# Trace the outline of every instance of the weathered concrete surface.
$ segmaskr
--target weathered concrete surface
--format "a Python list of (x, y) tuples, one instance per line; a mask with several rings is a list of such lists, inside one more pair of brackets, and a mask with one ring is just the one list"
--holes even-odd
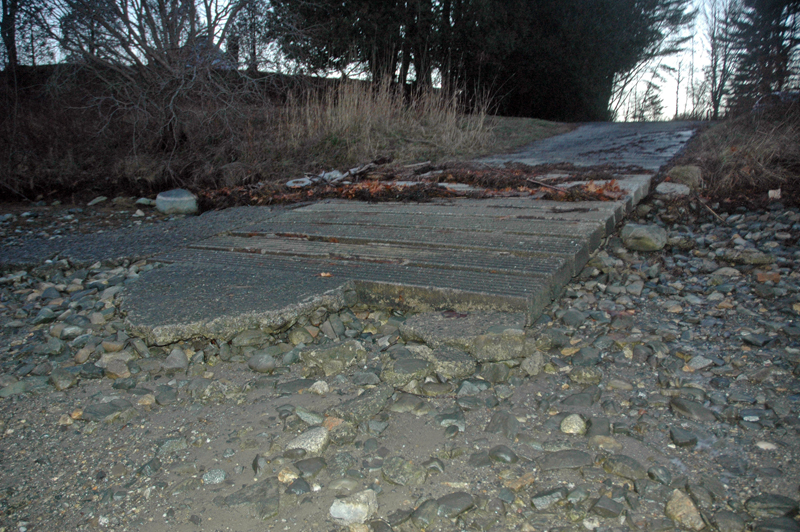
[(635, 205), (648, 194), (652, 173), (674, 155), (692, 135), (691, 123), (662, 124), (590, 124), (563, 136), (546, 139), (514, 154), (485, 159), (491, 164), (515, 161), (531, 164), (566, 161), (581, 165), (635, 165), (645, 170), (639, 175), (622, 174), (616, 177), (627, 196), (617, 201), (565, 203), (518, 198), (498, 198), (486, 200), (446, 200), (417, 204), (371, 204), (341, 201), (324, 201), (291, 210), (272, 211), (247, 224), (231, 225), (227, 231), (159, 255), (155, 259), (171, 264), (148, 273), (128, 289), (123, 307), (132, 330), (160, 345), (195, 336), (228, 339), (243, 328), (260, 327), (268, 332), (290, 325), (298, 315), (324, 305), (335, 310), (354, 301), (413, 310), (495, 311), (521, 313), (530, 324), (560, 292), (569, 279), (583, 268), (591, 253)]
[(90, 264), (98, 261), (147, 258), (160, 253), (185, 246), (214, 234), (222, 233), (243, 225), (248, 225), (268, 218), (286, 210), (282, 207), (237, 207), (218, 211), (210, 211), (203, 214), (151, 225), (87, 234), (74, 234), (55, 239), (45, 238), (30, 239), (21, 246), (0, 248), (0, 268), (7, 269), (15, 268), (36, 267), (46, 260), (55, 258), (68, 259), (77, 264)]
[(688, 142), (697, 126), (695, 122), (676, 121), (670, 122), (636, 123), (594, 123), (583, 125), (566, 134), (548, 138), (511, 153), (484, 158), (480, 161), (489, 164), (502, 164), (508, 162), (516, 162), (532, 165), (567, 162), (579, 166), (592, 166), (610, 164), (618, 167), (635, 166), (651, 171), (656, 171), (670, 160)]
[(243, 328), (281, 329), (299, 314), (321, 306), (340, 308), (348, 297), (372, 304), (423, 311), (450, 309), (461, 311), (490, 310), (524, 313), (529, 321), (537, 317), (575, 273), (581, 269), (607, 232), (608, 224), (632, 203), (624, 201), (592, 205), (534, 201), (516, 198), (500, 201), (463, 200), (423, 204), (370, 205), (356, 202), (328, 201), (276, 215), (266, 220), (157, 256), (157, 260), (172, 264), (149, 273), (127, 290), (124, 307), (132, 330), (158, 345), (195, 336), (228, 339)]

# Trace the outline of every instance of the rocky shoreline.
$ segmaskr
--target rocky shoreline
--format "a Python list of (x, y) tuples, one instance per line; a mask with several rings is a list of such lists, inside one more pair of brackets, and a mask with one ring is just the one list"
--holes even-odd
[(770, 210), (713, 215), (700, 204), (652, 199), (637, 208), (632, 221), (664, 229), (665, 249), (653, 252), (633, 252), (620, 237), (612, 237), (532, 328), (518, 315), (445, 312), (413, 315), (360, 305), (316, 311), (279, 331), (243, 331), (230, 342), (193, 341), (154, 347), (128, 335), (119, 307), (125, 286), (156, 264), (123, 260), (79, 266), (57, 259), (0, 278), (0, 435), (0, 530), (371, 530), (375, 531), (462, 530), (643, 530), (798, 531), (800, 372), (800, 212), (774, 204)]

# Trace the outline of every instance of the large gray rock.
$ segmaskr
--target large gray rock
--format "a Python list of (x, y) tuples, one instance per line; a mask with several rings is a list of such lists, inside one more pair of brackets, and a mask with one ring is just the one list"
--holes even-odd
[(197, 199), (195, 195), (184, 189), (174, 189), (157, 194), (156, 205), (157, 210), (165, 214), (196, 214), (198, 211)]
[(306, 366), (320, 368), (326, 376), (331, 376), (339, 374), (349, 367), (357, 364), (362, 365), (366, 360), (367, 353), (362, 344), (355, 340), (348, 340), (348, 341), (328, 347), (318, 348), (312, 348), (302, 351), (300, 356)]
[(279, 513), (280, 507), (280, 484), (276, 478), (270, 477), (247, 486), (227, 496), (218, 496), (214, 498), (214, 503), (222, 507), (249, 509), (252, 516), (262, 520), (268, 519), (274, 517)]
[(344, 525), (360, 524), (365, 522), (376, 514), (378, 507), (377, 496), (373, 490), (368, 489), (344, 498), (334, 500), (329, 512), (332, 517)]
[(691, 191), (690, 187), (684, 184), (669, 182), (663, 182), (656, 186), (656, 194), (666, 196), (669, 198), (677, 198), (689, 195)]
[(270, 336), (258, 329), (248, 329), (238, 334), (232, 339), (231, 344), (235, 347), (242, 347), (259, 346), (270, 341)]
[(400, 332), (405, 340), (422, 342), (435, 349), (444, 346), (449, 346), (466, 352), (478, 361), (500, 361), (526, 357), (534, 351), (534, 343), (527, 341), (524, 330), (525, 316), (519, 313), (473, 312), (453, 315), (447, 313), (434, 312), (415, 315), (406, 320), (400, 327)]
[(425, 468), (414, 463), (399, 456), (393, 456), (385, 461), (382, 469), (382, 473), (385, 480), (392, 484), (403, 486), (411, 486), (420, 485), (424, 483), (426, 479), (427, 472)]
[(276, 361), (272, 356), (264, 352), (258, 352), (249, 358), (248, 362), (248, 366), (252, 371), (260, 373), (272, 373), (276, 366)]
[(72, 387), (78, 382), (78, 375), (75, 371), (70, 371), (64, 368), (56, 368), (50, 375), (50, 380), (57, 391), (62, 391)]
[(798, 509), (798, 501), (780, 494), (765, 493), (748, 499), (745, 503), (745, 508), (750, 515), (756, 518), (783, 517), (797, 513)]
[(471, 494), (461, 491), (448, 494), (442, 497), (437, 500), (438, 506), (438, 515), (452, 519), (468, 510), (474, 506), (474, 499)]
[(705, 407), (701, 404), (690, 400), (678, 397), (673, 397), (670, 402), (670, 406), (673, 412), (690, 419), (698, 421), (713, 422), (717, 420), (717, 419), (713, 412)]
[(667, 235), (666, 230), (661, 227), (654, 225), (643, 225), (631, 223), (627, 223), (622, 229), (621, 236), (623, 243), (628, 249), (636, 251), (657, 251), (663, 249), (667, 242)]
[(404, 386), (413, 380), (420, 381), (431, 373), (432, 365), (426, 360), (415, 358), (401, 358), (403, 359), (389, 361), (384, 367), (380, 377), (383, 381), (396, 387), (400, 387)]
[(341, 418), (352, 423), (357, 424), (364, 420), (377, 414), (385, 407), (389, 399), (394, 394), (394, 388), (390, 385), (384, 383), (368, 390), (358, 396), (343, 402), (328, 410), (327, 415)]
[(565, 450), (548, 453), (539, 459), (539, 463), (541, 471), (550, 471), (562, 469), (576, 469), (593, 465), (593, 459), (588, 453), (577, 450)]
[(444, 345), (433, 349), (423, 345), (408, 348), (415, 354), (433, 364), (434, 371), (439, 378), (444, 381), (455, 381), (470, 376), (475, 372), (477, 364), (473, 358), (463, 350)]
[(185, 352), (179, 348), (174, 348), (167, 357), (164, 362), (163, 365), (164, 370), (169, 374), (184, 372), (187, 370), (189, 361)]
[(690, 497), (676, 488), (670, 496), (665, 507), (665, 515), (683, 527), (692, 530), (701, 530), (705, 527), (705, 523), (699, 511)]
[(631, 457), (626, 455), (619, 454), (608, 457), (603, 464), (603, 469), (610, 474), (614, 474), (627, 479), (634, 480), (638, 480), (647, 478), (647, 471), (638, 461)]
[(541, 351), (535, 350), (521, 362), (521, 369), (526, 372), (530, 376), (535, 376), (540, 374), (545, 364), (545, 360), (544, 355)]
[(674, 183), (681, 184), (686, 186), (695, 191), (699, 190), (702, 186), (702, 169), (696, 165), (683, 165), (679, 166), (675, 166), (667, 172), (667, 177)]
[(754, 249), (746, 249), (742, 250), (734, 249), (725, 249), (722, 259), (733, 264), (752, 265), (767, 265), (775, 262), (775, 257), (769, 254), (764, 253)]
[(319, 454), (325, 450), (330, 442), (329, 431), (325, 427), (317, 426), (309, 429), (295, 438), (286, 445), (286, 450), (297, 449), (304, 449), (308, 454), (313, 455)]

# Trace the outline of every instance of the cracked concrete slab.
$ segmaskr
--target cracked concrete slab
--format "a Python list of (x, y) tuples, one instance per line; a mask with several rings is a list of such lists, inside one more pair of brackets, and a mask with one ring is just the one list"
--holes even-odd
[(516, 153), (483, 160), (492, 164), (513, 161), (534, 164), (564, 160), (578, 165), (591, 164), (636, 165), (646, 171), (636, 175), (621, 173), (615, 177), (627, 195), (617, 201), (564, 203), (518, 198), (440, 200), (427, 203), (370, 204), (337, 200), (324, 201), (289, 210), (273, 211), (247, 223), (231, 224), (226, 230), (156, 255), (155, 259), (169, 265), (149, 272), (127, 289), (123, 305), (131, 330), (155, 343), (164, 344), (197, 336), (227, 340), (244, 327), (274, 331), (291, 324), (299, 315), (322, 306), (333, 310), (356, 302), (415, 311), (452, 310), (458, 312), (488, 311), (518, 313), (530, 324), (561, 292), (566, 283), (583, 268), (592, 253), (632, 208), (649, 193), (651, 175), (684, 145), (693, 131), (691, 122), (657, 124), (588, 124), (570, 133), (538, 142)]

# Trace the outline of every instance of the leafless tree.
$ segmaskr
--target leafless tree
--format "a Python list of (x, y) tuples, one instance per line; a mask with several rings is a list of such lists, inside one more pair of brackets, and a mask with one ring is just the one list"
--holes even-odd
[(20, 64), (30, 64), (34, 66), (44, 58), (52, 58), (52, 42), (49, 41), (46, 29), (46, 19), (50, 9), (50, 4), (45, 0), (2, 0), (2, 15), (0, 19), (0, 32), (3, 44), (0, 53), (0, 64), (5, 63), (7, 70), (12, 71)]
[(144, 132), (158, 131), (158, 142), (166, 149), (176, 149), (185, 133), (183, 125), (190, 116), (204, 120), (218, 119), (236, 106), (230, 105), (237, 96), (231, 89), (230, 78), (236, 74), (236, 67), (221, 50), (232, 30), (236, 16), (249, 0), (56, 0), (55, 17), (60, 23), (53, 32), (70, 61), (91, 68), (93, 76), (102, 81), (107, 89), (94, 103), (110, 118), (122, 113), (141, 139)]
[(718, 119), (736, 67), (736, 50), (734, 36), (737, 21), (742, 13), (743, 7), (742, 0), (705, 0), (703, 11), (707, 52), (709, 57), (709, 64), (706, 69), (706, 74), (709, 96), (711, 119)]

